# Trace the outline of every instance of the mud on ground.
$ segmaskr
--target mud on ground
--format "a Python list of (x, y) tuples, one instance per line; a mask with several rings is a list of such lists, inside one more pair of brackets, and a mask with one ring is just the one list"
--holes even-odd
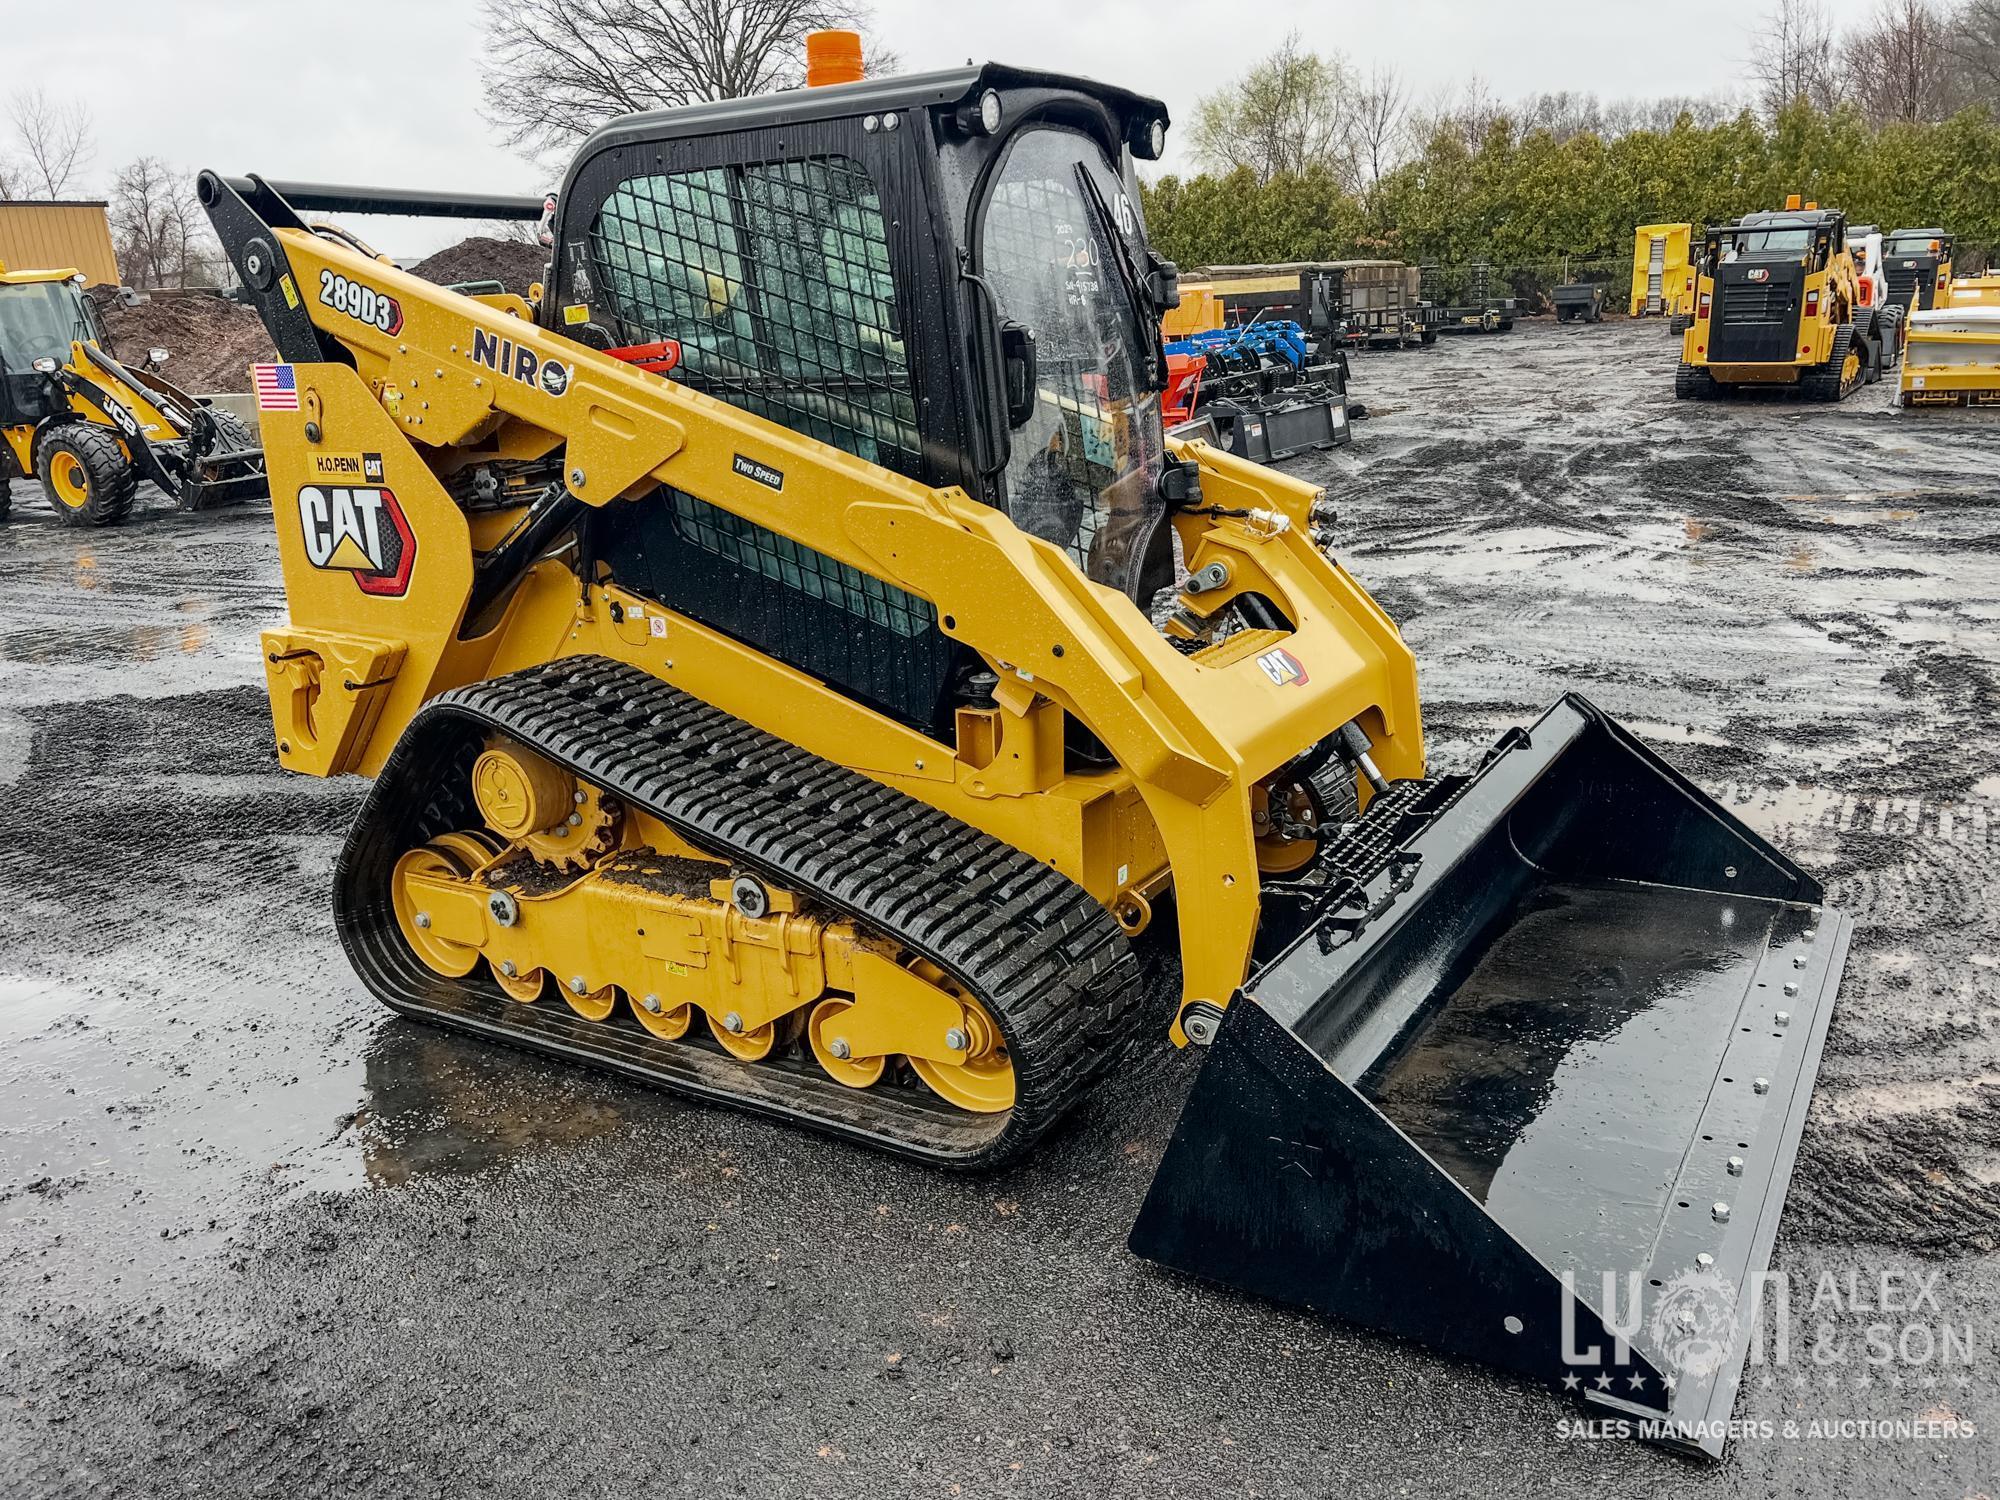
[[(1961, 1415), (1980, 1427), (1974, 1440), (1745, 1438), (1713, 1469), (1640, 1445), (1560, 1436), (1573, 1411), (1513, 1379), (1155, 1272), (1122, 1241), (1199, 1059), (1158, 1047), (1025, 1165), (996, 1177), (954, 1178), (388, 1018), (351, 979), (329, 927), (327, 873), (361, 789), (282, 776), (272, 756), (254, 631), (283, 614), (267, 512), (179, 515), (153, 495), (123, 532), (66, 532), (25, 483), (0, 534), (0, 1486), (10, 1494), (1133, 1495), (1992, 1494), (2000, 1321), (2000, 927), (1989, 876), (1999, 832), (2000, 414), (1893, 412), (1881, 387), (1837, 407), (1676, 405), (1668, 335), (1656, 325), (1523, 326), (1512, 334), (1356, 359), (1356, 390), (1379, 414), (1315, 468), (1341, 503), (1339, 554), (1401, 623), (1420, 660), (1436, 763), (1460, 763), (1567, 689), (1583, 691), (1823, 878), (1857, 934), (1775, 1259), (1801, 1289), (1891, 1269), (1936, 1279), (1937, 1322), (1966, 1332), (1969, 1361), (1896, 1364), (1864, 1389), (1852, 1367), (1811, 1364), (1747, 1384), (1736, 1414), (1753, 1422)], [(1827, 1317), (1856, 1334), (1870, 1315), (1850, 1302)]]

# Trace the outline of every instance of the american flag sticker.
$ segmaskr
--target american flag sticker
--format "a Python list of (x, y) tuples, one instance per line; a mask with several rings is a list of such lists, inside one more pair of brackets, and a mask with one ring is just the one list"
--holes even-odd
[(253, 382), (257, 405), (260, 410), (295, 411), (300, 410), (296, 377), (294, 367), (288, 364), (257, 364), (252, 366)]

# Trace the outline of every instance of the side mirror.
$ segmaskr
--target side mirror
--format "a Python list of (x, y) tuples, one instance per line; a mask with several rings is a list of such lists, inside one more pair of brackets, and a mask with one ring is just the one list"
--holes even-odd
[(170, 357), (168, 350), (158, 347), (149, 349), (148, 360), (149, 365), (156, 366), (164, 365)]
[(1145, 293), (1156, 312), (1161, 314), (1178, 308), (1181, 303), (1178, 266), (1173, 262), (1168, 261), (1148, 250), (1149, 265), (1145, 279)]
[(1035, 338), (1031, 330), (1015, 321), (1008, 320), (1002, 324), (1000, 332), (1003, 384), (1009, 430), (1019, 428), (1034, 414), (1038, 398), (1038, 358)]

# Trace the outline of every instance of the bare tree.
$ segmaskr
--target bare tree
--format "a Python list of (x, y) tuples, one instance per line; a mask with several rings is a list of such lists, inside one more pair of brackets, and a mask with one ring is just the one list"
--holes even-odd
[(1774, 115), (1801, 98), (1819, 109), (1831, 108), (1841, 94), (1834, 26), (1821, 0), (1778, 0), (1761, 33), (1754, 39), (1750, 70), (1766, 112)]
[(1378, 67), (1372, 71), (1366, 84), (1358, 94), (1353, 113), (1354, 154), (1372, 185), (1394, 167), (1404, 138), (1408, 103), (1407, 87), (1394, 67)]
[(1190, 136), (1193, 153), (1207, 167), (1221, 174), (1247, 167), (1262, 180), (1320, 165), (1332, 171), (1345, 187), (1358, 185), (1353, 136), (1360, 90), (1352, 70), (1339, 56), (1323, 57), (1303, 49), (1296, 31), (1240, 79), (1197, 101)]
[[(555, 153), (614, 116), (642, 110), (759, 94), (797, 85), (804, 79), (804, 35), (817, 28), (864, 28), (872, 13), (864, 0), (485, 0), (485, 102), (489, 118), (504, 130), (510, 144), (534, 154)], [(871, 75), (895, 71), (896, 58), (884, 48), (866, 49)]]
[(1725, 91), (1699, 96), (1679, 95), (1610, 101), (1603, 109), (1603, 134), (1608, 140), (1642, 130), (1663, 133), (1672, 129), (1684, 114), (1697, 128), (1710, 128), (1734, 119), (1747, 107), (1747, 100)]
[(1961, 91), (1969, 100), (1983, 100), (1991, 110), (2000, 111), (2000, 0), (1967, 0), (1953, 16), (1947, 43), (1956, 66)]
[(1518, 106), (1514, 113), (1523, 130), (1546, 130), (1559, 141), (1585, 134), (1606, 135), (1604, 110), (1595, 94), (1564, 91), (1531, 95)]
[(191, 174), (176, 169), (155, 156), (143, 156), (121, 168), (114, 179), (109, 211), (122, 277), (127, 284), (145, 288), (215, 284), (221, 254), (193, 192)]
[(39, 85), (15, 93), (8, 110), (20, 148), (8, 176), (6, 197), (30, 192), (53, 200), (81, 190), (81, 180), (95, 153), (89, 110), (82, 102), (53, 100)]
[(1849, 93), (1875, 123), (1936, 121), (1950, 115), (1958, 93), (1958, 67), (1948, 44), (1952, 20), (1934, 0), (1883, 0), (1872, 18), (1844, 38), (1839, 53)]
[(1509, 116), (1484, 77), (1473, 73), (1457, 88), (1447, 85), (1433, 91), (1425, 105), (1410, 111), (1407, 135), (1420, 149), (1441, 135), (1458, 140), (1469, 151), (1477, 152), (1493, 127)]

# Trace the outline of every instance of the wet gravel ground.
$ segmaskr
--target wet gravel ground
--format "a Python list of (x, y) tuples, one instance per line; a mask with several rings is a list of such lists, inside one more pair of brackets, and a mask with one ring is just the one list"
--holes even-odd
[[(1167, 1276), (1131, 1259), (1122, 1241), (1199, 1059), (1159, 1047), (1025, 1165), (995, 1178), (953, 1178), (389, 1018), (347, 973), (325, 909), (329, 867), (361, 787), (285, 777), (270, 752), (254, 631), (283, 614), (274, 543), (259, 514), (178, 515), (156, 497), (116, 534), (68, 532), (22, 483), (0, 549), (0, 1495), (1120, 1495), (1989, 1494), (2000, 1467), (2000, 1038), (2000, 927), (1988, 876), (2000, 835), (2000, 413), (1896, 413), (1881, 386), (1836, 407), (1676, 405), (1663, 328), (1523, 325), (1515, 333), (1356, 359), (1356, 392), (1377, 408), (1353, 446), (1310, 464), (1341, 500), (1340, 554), (1401, 622), (1422, 664), (1436, 763), (1461, 761), (1571, 687), (1584, 691), (1825, 880), (1857, 932), (1775, 1260), (1793, 1278), (1796, 1348), (1767, 1383), (1753, 1367), (1736, 1414), (1774, 1427), (1711, 1467), (1642, 1445), (1563, 1435), (1573, 1410), (1510, 1378)], [(1806, 1423), (1928, 1416), (1971, 1420), (1974, 1438), (1812, 1437)], [(1873, 1313), (1884, 1271), (1933, 1289), (1917, 1310)], [(1888, 1320), (1893, 1359), (1855, 1357), (1869, 1324)]]

